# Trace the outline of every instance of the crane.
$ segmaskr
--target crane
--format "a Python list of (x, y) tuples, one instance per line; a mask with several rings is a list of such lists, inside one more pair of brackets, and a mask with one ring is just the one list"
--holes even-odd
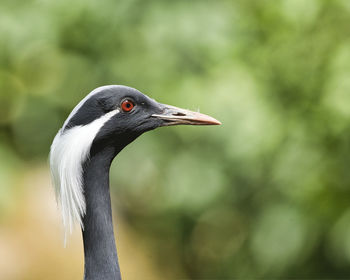
[(65, 241), (68, 234), (72, 232), (74, 224), (78, 223), (81, 227), (84, 247), (84, 280), (109, 280), (121, 279), (120, 269), (114, 236), (109, 183), (109, 171), (111, 163), (117, 154), (125, 147), (143, 133), (162, 126), (183, 125), (217, 125), (222, 124), (212, 117), (199, 113), (159, 103), (133, 88), (119, 85), (110, 85), (97, 88), (88, 94), (72, 111), (55, 137), (51, 146), (49, 159), (52, 179), (58, 204), (61, 210), (63, 225), (65, 229)]

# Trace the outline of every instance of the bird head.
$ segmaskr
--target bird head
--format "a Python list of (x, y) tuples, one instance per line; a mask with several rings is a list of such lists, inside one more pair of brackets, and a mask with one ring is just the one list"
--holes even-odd
[(124, 86), (106, 86), (97, 89), (88, 95), (87, 98), (80, 103), (68, 118), (64, 127), (64, 131), (68, 130), (75, 127), (89, 125), (102, 119), (101, 125), (94, 139), (94, 144), (101, 142), (102, 146), (114, 145), (121, 146), (126, 145), (144, 132), (163, 126), (180, 125), (218, 125), (220, 122), (209, 116), (199, 113), (159, 103), (145, 95), (136, 89)]
[(71, 231), (75, 221), (79, 222), (83, 228), (81, 217), (85, 214), (85, 204), (82, 179), (83, 171), (83, 165), (93, 153), (97, 153), (106, 148), (112, 151), (112, 159), (118, 152), (144, 132), (163, 126), (182, 125), (220, 125), (219, 121), (207, 115), (159, 103), (133, 88), (122, 86), (113, 85), (111, 86), (104, 86), (96, 89), (86, 96), (73, 110), (57, 134), (51, 147), (50, 156), (50, 166), (57, 197), (62, 209), (64, 226)]

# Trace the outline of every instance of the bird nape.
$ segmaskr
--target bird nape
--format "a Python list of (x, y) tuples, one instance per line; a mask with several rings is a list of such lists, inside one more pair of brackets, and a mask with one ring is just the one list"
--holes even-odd
[(219, 121), (207, 115), (159, 103), (143, 94), (138, 90), (124, 86), (111, 85), (97, 88), (85, 97), (73, 110), (55, 137), (50, 150), (50, 164), (52, 177), (57, 199), (62, 212), (62, 220), (66, 231), (65, 240), (68, 233), (72, 232), (73, 227), (76, 222), (80, 224), (82, 231), (85, 258), (84, 279), (121, 279), (113, 228), (109, 184), (109, 171), (112, 160), (122, 149), (143, 133), (162, 126), (181, 125), (220, 125)]

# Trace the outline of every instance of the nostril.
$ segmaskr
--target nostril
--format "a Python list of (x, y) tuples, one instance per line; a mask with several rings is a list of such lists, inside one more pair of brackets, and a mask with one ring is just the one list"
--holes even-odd
[(186, 114), (179, 112), (171, 114), (174, 116), (186, 116)]

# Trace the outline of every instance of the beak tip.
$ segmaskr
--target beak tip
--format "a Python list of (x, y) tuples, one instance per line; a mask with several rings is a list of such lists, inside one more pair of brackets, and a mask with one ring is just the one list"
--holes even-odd
[(212, 117), (206, 115), (202, 115), (203, 124), (212, 125), (221, 125), (222, 123), (218, 120)]
[(222, 123), (220, 121), (216, 120), (215, 121), (211, 121), (213, 122), (207, 124), (211, 125), (222, 125)]

